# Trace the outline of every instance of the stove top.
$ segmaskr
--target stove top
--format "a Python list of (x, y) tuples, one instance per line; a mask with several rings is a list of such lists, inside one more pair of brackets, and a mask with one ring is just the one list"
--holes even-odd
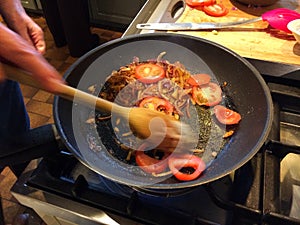
[(36, 210), (45, 221), (51, 219), (66, 221), (72, 221), (72, 224), (222, 224), (295, 224), (300, 225), (300, 130), (300, 66), (286, 65), (258, 60), (248, 59), (260, 72), (270, 88), (274, 104), (274, 117), (273, 126), (268, 140), (256, 155), (246, 164), (232, 174), (211, 183), (170, 194), (166, 193), (156, 193), (151, 190), (134, 188), (119, 184), (106, 179), (90, 170), (79, 162), (72, 154), (64, 149), (55, 155), (43, 158), (34, 170), (29, 171), (20, 178), (12, 189), (13, 195), (23, 204)]

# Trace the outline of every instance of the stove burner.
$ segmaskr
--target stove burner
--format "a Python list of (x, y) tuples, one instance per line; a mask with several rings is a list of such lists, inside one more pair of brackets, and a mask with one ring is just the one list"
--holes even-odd
[[(129, 224), (186, 224), (203, 225), (226, 224), (230, 225), (265, 224), (280, 225), (285, 224), (300, 225), (300, 179), (299, 175), (300, 145), (300, 68), (290, 65), (285, 65), (249, 59), (252, 64), (261, 72), (270, 89), (274, 103), (274, 117), (273, 126), (267, 142), (251, 160), (239, 169), (235, 173), (210, 183), (178, 192), (172, 192), (165, 190), (159, 192), (150, 189), (136, 188), (118, 184), (95, 173), (84, 166), (71, 154), (63, 151), (55, 155), (44, 158), (35, 170), (31, 171), (29, 175), (19, 180), (12, 189), (13, 194), (25, 204), (28, 202), (28, 206), (34, 208), (31, 204), (34, 192), (42, 192), (44, 196), (51, 196), (43, 199), (48, 208), (52, 203), (53, 209), (64, 202), (69, 203), (64, 205), (67, 214), (74, 210), (73, 216), (77, 216), (73, 222), (85, 218), (84, 224), (101, 224), (93, 221), (94, 217), (84, 214), (94, 209), (99, 211), (100, 209), (112, 216), (117, 221), (121, 218), (130, 220)], [(79, 204), (82, 211), (76, 211), (72, 208), (73, 204)], [(41, 206), (40, 200), (36, 209), (39, 211)], [(52, 213), (56, 216), (62, 216), (62, 213)], [(31, 199), (26, 202), (24, 198)], [(51, 201), (54, 197), (57, 201)], [(47, 208), (48, 212), (52, 211)]]

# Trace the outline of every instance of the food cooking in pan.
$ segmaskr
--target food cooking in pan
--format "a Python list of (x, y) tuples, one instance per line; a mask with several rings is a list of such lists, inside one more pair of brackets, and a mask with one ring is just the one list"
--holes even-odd
[(179, 62), (171, 63), (162, 59), (160, 55), (157, 59), (141, 61), (136, 57), (130, 64), (123, 66), (117, 70), (112, 72), (101, 89), (99, 97), (112, 101), (120, 105), (128, 107), (143, 107), (159, 111), (171, 116), (177, 120), (182, 120), (196, 128), (192, 131), (197, 134), (198, 140), (196, 146), (192, 149), (187, 149), (183, 152), (165, 152), (157, 148), (152, 149), (147, 143), (133, 143), (136, 141), (135, 136), (127, 125), (120, 117), (112, 121), (110, 115), (104, 115), (100, 113), (96, 113), (95, 122), (102, 143), (113, 156), (129, 164), (138, 166), (146, 173), (156, 176), (162, 176), (171, 175), (181, 181), (186, 181), (193, 180), (200, 176), (212, 160), (217, 156), (237, 130), (241, 117), (230, 98), (226, 92), (226, 88), (229, 81), (220, 84), (212, 75), (205, 73), (192, 74)]

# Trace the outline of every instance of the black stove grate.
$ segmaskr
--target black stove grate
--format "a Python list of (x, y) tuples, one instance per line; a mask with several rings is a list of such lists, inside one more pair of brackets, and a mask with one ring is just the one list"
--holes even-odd
[(43, 159), (26, 184), (29, 186), (59, 195), (87, 205), (101, 209), (108, 213), (112, 213), (145, 224), (163, 224), (208, 225), (225, 224), (236, 225), (245, 224), (280, 225), (285, 224), (300, 225), (300, 220), (290, 217), (286, 213), (282, 213), (280, 195), (280, 162), (288, 153), (300, 154), (300, 146), (284, 143), (280, 139), (280, 125), (282, 121), (300, 126), (300, 69), (287, 65), (276, 64), (253, 60), (249, 60), (263, 75), (271, 91), (274, 104), (274, 118), (273, 125), (269, 140), (251, 160), (235, 172), (234, 181), (227, 176), (216, 181), (195, 188), (184, 194), (176, 196), (158, 196), (142, 193), (132, 188), (118, 184), (100, 177), (103, 185), (93, 185), (86, 176), (80, 174), (74, 178), (71, 172), (80, 163), (70, 153), (61, 152), (57, 155)]

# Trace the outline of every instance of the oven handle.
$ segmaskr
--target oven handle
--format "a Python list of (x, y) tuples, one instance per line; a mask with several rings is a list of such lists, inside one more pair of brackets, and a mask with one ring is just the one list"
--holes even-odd
[(14, 137), (10, 139), (0, 139), (0, 168), (7, 166), (26, 162), (35, 159), (49, 155), (52, 155), (59, 151), (60, 147), (59, 138), (54, 124), (47, 124), (30, 130), (22, 135)]

